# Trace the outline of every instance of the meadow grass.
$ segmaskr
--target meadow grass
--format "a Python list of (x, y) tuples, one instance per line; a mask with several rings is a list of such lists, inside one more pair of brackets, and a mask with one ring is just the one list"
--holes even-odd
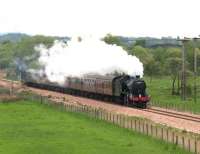
[[(147, 90), (149, 95), (151, 96), (152, 104), (157, 106), (175, 108), (181, 110), (191, 111), (192, 112), (196, 113), (200, 113), (200, 94), (199, 90), (200, 90), (198, 87), (197, 97), (197, 101), (196, 103), (194, 102), (193, 87), (193, 78), (189, 78), (188, 80), (188, 84), (190, 85), (192, 91), (191, 95), (187, 96), (187, 97), (186, 101), (182, 101), (180, 95), (171, 95), (171, 92), (172, 82), (170, 77), (154, 77), (151, 82), (149, 77), (146, 77), (144, 78), (147, 83)], [(197, 82), (199, 86), (200, 80), (200, 78), (199, 77)]]
[(0, 153), (5, 154), (123, 154), (163, 154), (184, 154), (188, 153), (174, 145), (163, 142), (159, 140), (156, 140), (150, 137), (133, 132), (108, 123), (103, 121), (92, 119), (83, 114), (73, 113), (62, 111), (46, 105), (27, 101), (20, 101), (12, 103), (0, 103)]

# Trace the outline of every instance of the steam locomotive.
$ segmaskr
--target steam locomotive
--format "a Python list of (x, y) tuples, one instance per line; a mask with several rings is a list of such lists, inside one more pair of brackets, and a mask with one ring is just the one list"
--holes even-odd
[(45, 74), (41, 75), (41, 73), (27, 71), (22, 73), (22, 81), (28, 86), (51, 90), (69, 94), (76, 95), (93, 98), (98, 99), (104, 99), (109, 100), (115, 103), (119, 103), (128, 106), (136, 106), (141, 108), (145, 108), (148, 106), (150, 98), (147, 94), (146, 91), (146, 84), (144, 80), (140, 79), (140, 77), (138, 76), (134, 77), (127, 75), (108, 75), (104, 76), (98, 75), (86, 75), (82, 77), (66, 77), (64, 84), (61, 84), (54, 82), (49, 81)]

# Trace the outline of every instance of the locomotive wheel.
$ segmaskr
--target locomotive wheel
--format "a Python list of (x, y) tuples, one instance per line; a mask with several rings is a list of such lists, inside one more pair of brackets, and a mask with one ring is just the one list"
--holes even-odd
[(125, 94), (124, 99), (123, 101), (125, 102), (123, 102), (125, 106), (128, 106), (129, 102), (128, 100), (128, 96), (126, 95)]
[(141, 106), (141, 108), (146, 109), (147, 108), (147, 104), (146, 103), (142, 103)]

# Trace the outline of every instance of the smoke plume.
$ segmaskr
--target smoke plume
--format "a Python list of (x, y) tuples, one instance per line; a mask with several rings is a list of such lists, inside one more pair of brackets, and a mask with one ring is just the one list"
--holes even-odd
[(39, 61), (44, 68), (44, 72), (47, 76), (50, 81), (54, 82), (63, 83), (66, 76), (77, 76), (79, 77), (88, 74), (98, 74), (102, 75), (111, 74), (115, 72), (128, 74), (129, 75), (134, 76), (138, 75), (143, 76), (143, 65), (136, 56), (128, 55), (121, 47), (114, 45), (108, 45), (103, 41), (92, 38), (79, 38), (77, 39), (73, 39), (67, 42), (67, 44), (61, 41), (55, 41), (53, 46), (48, 49), (43, 45), (38, 45), (35, 49), (40, 52), (40, 56)]

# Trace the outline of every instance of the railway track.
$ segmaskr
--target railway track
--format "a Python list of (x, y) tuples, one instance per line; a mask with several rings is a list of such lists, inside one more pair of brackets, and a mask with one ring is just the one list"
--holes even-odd
[(160, 110), (155, 108), (150, 108), (148, 109), (144, 109), (144, 111), (154, 113), (161, 115), (163, 115), (176, 118), (182, 119), (195, 122), (199, 122), (200, 124), (200, 117), (190, 115), (174, 112), (164, 110)]

